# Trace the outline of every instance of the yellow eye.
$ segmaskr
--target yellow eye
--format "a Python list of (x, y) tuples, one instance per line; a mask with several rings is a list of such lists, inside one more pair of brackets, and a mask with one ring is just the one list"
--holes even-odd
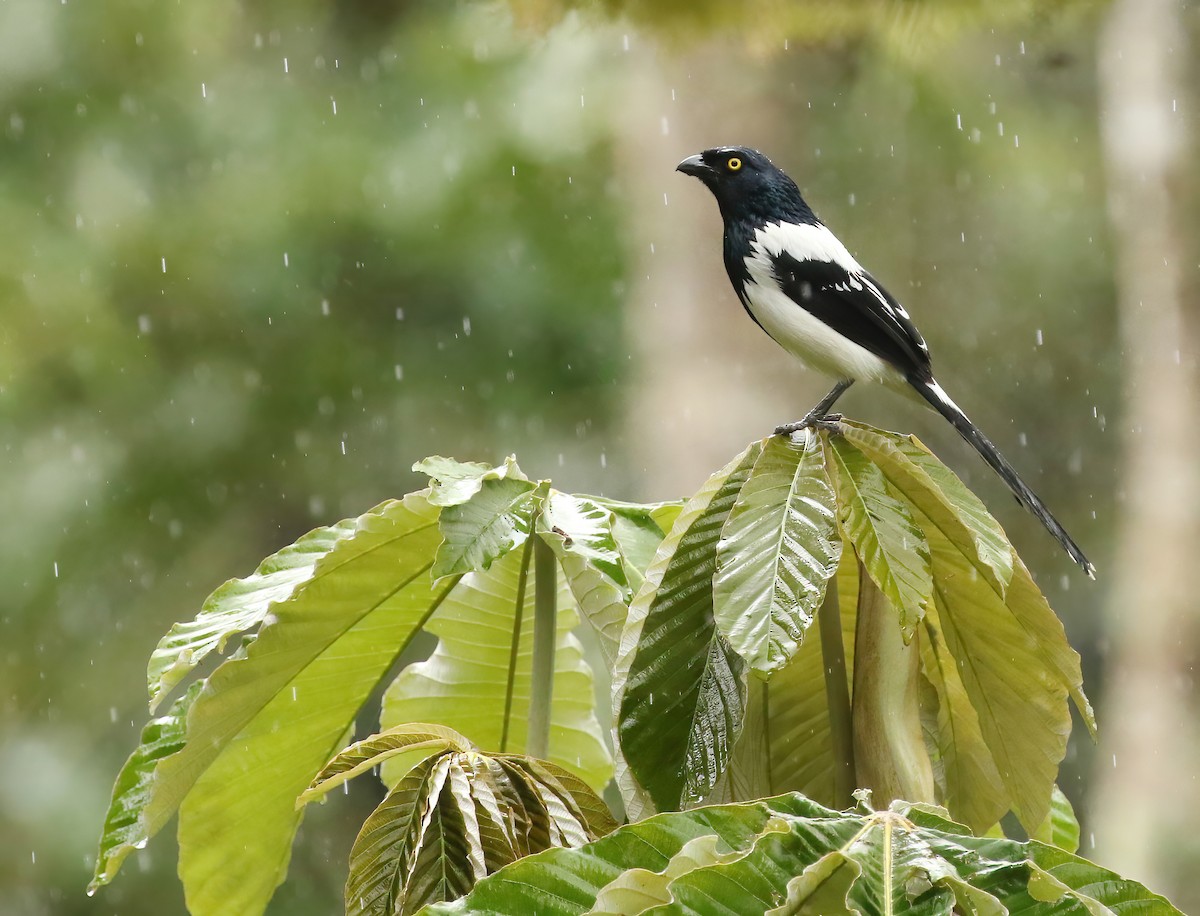
[(742, 159), (734, 157), (727, 160), (727, 169), (732, 172), (738, 172), (742, 167)]

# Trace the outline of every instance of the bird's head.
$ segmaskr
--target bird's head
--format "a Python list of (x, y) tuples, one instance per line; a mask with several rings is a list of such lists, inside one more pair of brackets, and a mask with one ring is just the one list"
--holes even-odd
[(722, 215), (726, 222), (742, 219), (757, 223), (784, 219), (803, 222), (816, 222), (812, 212), (802, 198), (795, 182), (762, 153), (751, 148), (726, 146), (709, 149), (685, 159), (677, 165), (677, 171), (696, 177), (707, 186), (717, 200)]

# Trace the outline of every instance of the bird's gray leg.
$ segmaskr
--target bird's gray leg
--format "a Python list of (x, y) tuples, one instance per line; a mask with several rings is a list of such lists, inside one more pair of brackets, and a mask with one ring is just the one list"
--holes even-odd
[(834, 386), (801, 420), (776, 427), (775, 435), (789, 435), (805, 428), (835, 423), (842, 418), (840, 414), (828, 414), (829, 410), (840, 396), (853, 384), (853, 379), (844, 379), (837, 382)]

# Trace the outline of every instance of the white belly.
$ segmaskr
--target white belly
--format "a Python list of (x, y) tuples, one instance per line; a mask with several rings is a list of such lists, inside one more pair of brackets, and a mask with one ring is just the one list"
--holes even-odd
[(763, 285), (751, 279), (744, 286), (749, 310), (770, 336), (786, 350), (808, 365), (836, 379), (880, 382), (896, 388), (906, 388), (904, 377), (886, 362), (863, 347), (853, 342), (816, 318), (782, 292), (772, 280)]

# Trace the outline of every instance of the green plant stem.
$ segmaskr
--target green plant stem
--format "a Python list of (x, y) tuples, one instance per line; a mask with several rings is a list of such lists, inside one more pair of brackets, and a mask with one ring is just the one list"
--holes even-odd
[(499, 749), (502, 753), (507, 751), (511, 720), (521, 636), (525, 606), (525, 599), (532, 548), (537, 538), (531, 534), (524, 547), (518, 581), (516, 599), (516, 610), (510, 647), (505, 694), (505, 702), (501, 735)]
[(551, 548), (542, 538), (532, 535), (534, 539), (535, 594), (534, 633), (530, 706), (529, 711), (527, 753), (534, 757), (544, 759), (548, 756), (556, 637), (556, 598), (557, 594), (556, 559)]
[(839, 804), (850, 805), (855, 784), (855, 766), (850, 697), (842, 633), (842, 626), (836, 576), (829, 578), (824, 599), (818, 613), (818, 624), (821, 642), (823, 668), (829, 712), (831, 740), (835, 764), (833, 774), (835, 796)]

